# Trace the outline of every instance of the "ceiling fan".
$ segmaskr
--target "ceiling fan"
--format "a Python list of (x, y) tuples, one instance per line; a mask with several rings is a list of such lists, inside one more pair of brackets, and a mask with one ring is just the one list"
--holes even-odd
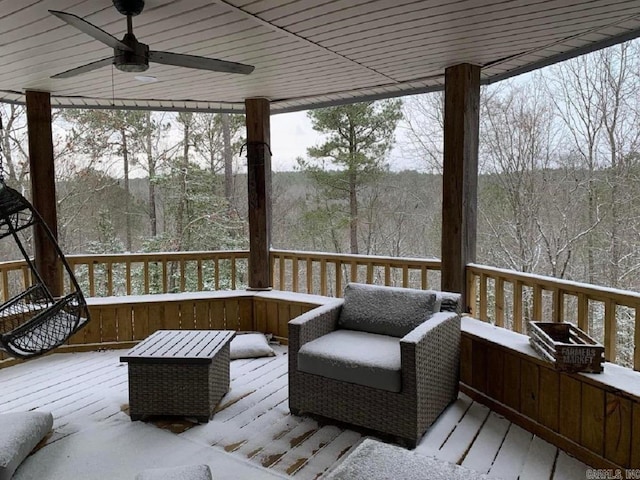
[(50, 13), (113, 49), (113, 56), (62, 72), (50, 78), (67, 78), (82, 74), (112, 64), (119, 70), (126, 72), (143, 72), (149, 68), (149, 62), (175, 66), (229, 73), (249, 74), (254, 70), (253, 66), (206, 57), (175, 53), (149, 50), (149, 46), (138, 41), (133, 33), (132, 17), (141, 13), (145, 4), (144, 0), (112, 0), (116, 10), (127, 17), (127, 32), (121, 41), (103, 30), (76, 15), (60, 11), (49, 10)]

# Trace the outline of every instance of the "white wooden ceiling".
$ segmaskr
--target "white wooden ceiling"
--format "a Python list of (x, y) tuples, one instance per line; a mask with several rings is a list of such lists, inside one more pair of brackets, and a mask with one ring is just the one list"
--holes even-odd
[(248, 76), (218, 73), (152, 64), (146, 74), (158, 78), (157, 83), (142, 83), (110, 66), (70, 79), (50, 79), (53, 74), (110, 56), (113, 50), (47, 13), (49, 9), (66, 11), (82, 17), (120, 39), (126, 31), (126, 19), (117, 12), (110, 0), (0, 0), (0, 102), (23, 102), (25, 90), (51, 91), (53, 106), (83, 106), (234, 111), (243, 111), (245, 97), (265, 97), (271, 100), (272, 112), (294, 111), (340, 103), (431, 91), (442, 88), (445, 68), (462, 62), (481, 65), (484, 84), (640, 35), (640, 0), (147, 0), (145, 10), (134, 19), (134, 33), (152, 49), (206, 56), (255, 65), (255, 71)]

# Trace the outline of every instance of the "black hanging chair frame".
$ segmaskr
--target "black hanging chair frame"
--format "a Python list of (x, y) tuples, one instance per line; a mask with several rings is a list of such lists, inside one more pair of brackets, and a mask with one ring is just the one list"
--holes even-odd
[[(15, 357), (26, 359), (43, 354), (65, 343), (69, 338), (89, 321), (89, 314), (85, 299), (79, 285), (54, 236), (46, 223), (30, 203), (21, 194), (4, 183), (4, 179), (0, 177), (0, 240), (11, 236), (20, 250), (31, 272), (33, 284), (24, 291), (10, 299), (0, 306), (0, 349)], [(26, 250), (18, 235), (21, 230), (36, 226), (41, 228), (67, 274), (72, 292), (58, 299), (53, 296)], [(6, 290), (9, 285), (3, 285)]]

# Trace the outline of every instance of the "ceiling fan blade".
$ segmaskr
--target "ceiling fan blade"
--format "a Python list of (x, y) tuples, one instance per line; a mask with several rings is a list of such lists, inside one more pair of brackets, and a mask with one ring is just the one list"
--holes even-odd
[(72, 14), (60, 11), (50, 10), (48, 11), (65, 22), (97, 40), (115, 49), (116, 48), (122, 49), (128, 51), (132, 51), (132, 48), (98, 27), (90, 23), (82, 18)]
[(228, 73), (250, 74), (254, 70), (254, 66), (199, 56), (158, 51), (149, 51), (149, 60), (153, 62), (168, 65)]
[(100, 60), (78, 67), (62, 72), (51, 77), (51, 78), (55, 79), (68, 78), (78, 75), (90, 72), (99, 68), (113, 64), (113, 57), (109, 57), (104, 59)]

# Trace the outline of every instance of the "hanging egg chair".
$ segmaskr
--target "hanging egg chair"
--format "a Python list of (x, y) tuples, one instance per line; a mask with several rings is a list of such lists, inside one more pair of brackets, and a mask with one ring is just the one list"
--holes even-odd
[[(30, 272), (31, 285), (20, 293), (14, 296), (0, 306), (0, 349), (15, 357), (25, 359), (43, 354), (63, 344), (76, 332), (89, 321), (89, 313), (84, 297), (72, 271), (52, 233), (40, 215), (20, 193), (6, 185), (2, 173), (2, 152), (0, 148), (0, 240), (11, 239), (16, 243), (25, 260)], [(50, 248), (54, 251), (61, 266), (65, 269), (70, 293), (60, 297), (53, 296), (26, 250), (18, 234), (21, 230), (37, 226), (44, 232)], [(9, 288), (5, 281), (4, 288)], [(2, 128), (0, 119), (0, 133)]]

